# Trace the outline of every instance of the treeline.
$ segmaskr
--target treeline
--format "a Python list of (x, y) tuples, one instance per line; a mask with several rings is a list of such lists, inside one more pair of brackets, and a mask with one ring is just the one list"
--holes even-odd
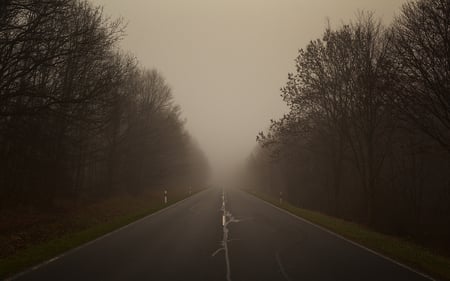
[(335, 28), (327, 27), (322, 38), (310, 42), (305, 48), (300, 50), (296, 59), (296, 72), (289, 74), (286, 86), (281, 89), (283, 99), (289, 107), (289, 112), (279, 120), (272, 120), (268, 131), (259, 133), (257, 140), (260, 145), (250, 157), (248, 163), (250, 185), (277, 196), (282, 191), (284, 199), (302, 207), (313, 209), (350, 220), (361, 222), (383, 231), (406, 236), (447, 247), (450, 252), (450, 146), (450, 2), (446, 0), (419, 0), (406, 3), (390, 27), (386, 27), (369, 12), (360, 12), (354, 21)]
[(0, 206), (5, 207), (18, 204), (50, 206), (55, 198), (63, 197), (75, 199), (81, 197), (106, 195), (118, 191), (138, 193), (144, 189), (174, 185), (195, 186), (203, 184), (208, 174), (208, 164), (200, 149), (185, 130), (179, 107), (174, 102), (170, 87), (160, 73), (140, 67), (133, 56), (123, 53), (117, 44), (124, 35), (124, 26), (121, 20), (113, 20), (103, 14), (102, 8), (83, 0), (7, 0), (0, 3)]

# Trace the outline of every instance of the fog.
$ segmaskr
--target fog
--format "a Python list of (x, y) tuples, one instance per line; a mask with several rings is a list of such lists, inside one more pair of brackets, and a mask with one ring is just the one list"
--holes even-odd
[(105, 13), (114, 17), (122, 17), (127, 24), (126, 35), (121, 44), (124, 49), (134, 54), (145, 67), (158, 69), (166, 78), (173, 90), (176, 101), (181, 107), (189, 131), (196, 139), (208, 157), (214, 172), (227, 170), (231, 167), (235, 167), (247, 157), (255, 145), (255, 134), (267, 127), (270, 119), (277, 119), (287, 110), (279, 95), (279, 88), (283, 86), (287, 78), (287, 73), (294, 70), (294, 60), (299, 49), (303, 47), (311, 40), (321, 37), (328, 18), (333, 26), (352, 19), (358, 10), (371, 10), (386, 23), (390, 22), (404, 1), (394, 0), (360, 1), (356, 0), (273, 1), (203, 0), (188, 1), (182, 0), (156, 0), (148, 1), (94, 0), (96, 4), (103, 5)]
[(450, 0), (46, 0), (0, 0), (0, 280), (304, 280), (450, 280), (450, 96)]

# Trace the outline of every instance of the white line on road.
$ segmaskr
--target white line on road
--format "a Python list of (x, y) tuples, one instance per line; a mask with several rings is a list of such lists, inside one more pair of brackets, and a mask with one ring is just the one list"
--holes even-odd
[(227, 237), (229, 237), (229, 232), (228, 225), (231, 223), (236, 223), (241, 221), (242, 220), (235, 219), (230, 212), (226, 210), (226, 208), (225, 193), (223, 189), (222, 194), (222, 205), (221, 209), (222, 213), (223, 238), (221, 242), (222, 247), (216, 250), (212, 255), (213, 257), (217, 254), (222, 251), (224, 251), (226, 265), (226, 269), (227, 273), (226, 272), (227, 281), (231, 281), (231, 271), (229, 255), (228, 244), (231, 240)]
[(157, 211), (137, 220), (119, 228), (112, 231), (106, 234), (79, 246), (69, 250), (55, 257), (50, 259), (30, 268), (23, 271), (4, 280), (7, 281), (11, 281), (16, 279), (30, 272), (40, 268), (61, 258), (79, 250), (83, 248), (101, 240), (113, 234), (131, 226), (149, 218), (156, 215), (168, 210), (182, 203), (187, 200), (198, 196), (209, 190), (207, 189), (204, 190), (199, 192), (193, 195), (183, 199), (164, 208)]
[(279, 250), (277, 253), (276, 251), (275, 257), (279, 267), (281, 273), (285, 279), (285, 280), (290, 281), (291, 281), (291, 280), (284, 268), (279, 255)]
[(303, 218), (295, 215), (287, 211), (261, 199), (252, 194), (241, 191), (242, 192), (250, 195), (254, 198), (257, 199), (265, 204), (270, 206), (282, 212), (303, 222), (313, 226), (321, 230), (330, 234), (358, 247), (368, 251), (373, 254), (389, 261), (399, 266), (415, 273), (423, 277), (432, 281), (439, 281), (435, 279), (428, 275), (418, 271), (389, 257), (386, 256), (373, 250), (346, 238), (340, 235), (325, 228)]

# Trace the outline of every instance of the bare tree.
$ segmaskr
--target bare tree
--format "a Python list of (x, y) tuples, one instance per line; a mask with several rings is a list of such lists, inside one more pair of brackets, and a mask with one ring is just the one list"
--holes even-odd
[(436, 141), (450, 153), (450, 2), (446, 0), (418, 0), (404, 4), (401, 13), (397, 18), (393, 27), (393, 31), (395, 38), (395, 47), (398, 63), (401, 67), (396, 98), (396, 103), (405, 115), (422, 130)]
[[(163, 76), (155, 70), (149, 70), (139, 67), (133, 56), (121, 53), (116, 43), (123, 37), (123, 25), (121, 19), (113, 20), (103, 14), (103, 9), (84, 0), (12, 0), (0, 3), (0, 51), (0, 200), (7, 202), (38, 203), (45, 206), (51, 206), (52, 200), (59, 196), (69, 196), (74, 200), (82, 194), (108, 194), (113, 190), (141, 190), (166, 179), (178, 168), (180, 172), (178, 178), (188, 179), (195, 170), (194, 165), (205, 165), (201, 155), (191, 145), (191, 139), (185, 130), (179, 107), (174, 104), (171, 91)], [(206, 176), (196, 171), (198, 177)]]
[(282, 96), (289, 108), (289, 113), (279, 120), (271, 120), (269, 130), (256, 136), (260, 147), (254, 152), (248, 164), (248, 169), (256, 187), (267, 182), (267, 166), (272, 165), (273, 155), (278, 159), (273, 170), (281, 172), (281, 177), (269, 179), (275, 187), (287, 189), (286, 200), (301, 206), (364, 222), (379, 230), (402, 235), (410, 235), (425, 244), (432, 240), (444, 245), (449, 244), (442, 240), (442, 233), (448, 233), (449, 228), (441, 222), (448, 221), (448, 190), (450, 180), (447, 172), (450, 163), (442, 148), (448, 149), (449, 131), (448, 123), (449, 109), (449, 69), (448, 50), (449, 14), (448, 1), (418, 0), (405, 5), (401, 15), (391, 28), (387, 29), (369, 12), (360, 12), (355, 21), (332, 30), (329, 25), (322, 39), (310, 42), (299, 54), (296, 60), (297, 72), (288, 75), (288, 83), (282, 90)]

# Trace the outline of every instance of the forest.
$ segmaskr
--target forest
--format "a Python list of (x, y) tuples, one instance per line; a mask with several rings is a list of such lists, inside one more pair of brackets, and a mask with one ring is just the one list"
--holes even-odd
[(286, 85), (281, 88), (281, 97), (290, 110), (281, 118), (270, 122), (270, 126), (257, 136), (258, 145), (247, 160), (247, 187), (277, 197), (282, 194), (284, 200), (301, 207), (362, 224), (379, 231), (413, 240), (448, 255), (450, 251), (450, 129), (450, 2), (446, 0), (416, 0), (404, 4), (392, 23), (386, 27), (371, 11), (359, 11), (353, 20), (336, 26), (328, 24), (320, 38), (313, 40), (298, 52), (295, 62), (295, 72), (289, 73)]
[(120, 41), (125, 35), (125, 25), (123, 19), (114, 19), (104, 14), (102, 8), (83, 0), (8, 0), (0, 2), (0, 209), (14, 208), (18, 206), (29, 206), (42, 209), (51, 209), (56, 200), (82, 201), (87, 198), (103, 198), (113, 194), (127, 193), (136, 195), (148, 189), (162, 190), (172, 186), (202, 186), (208, 177), (209, 167), (206, 158), (196, 142), (186, 130), (180, 107), (176, 104), (169, 84), (159, 71), (140, 65), (136, 57), (120, 49)]

